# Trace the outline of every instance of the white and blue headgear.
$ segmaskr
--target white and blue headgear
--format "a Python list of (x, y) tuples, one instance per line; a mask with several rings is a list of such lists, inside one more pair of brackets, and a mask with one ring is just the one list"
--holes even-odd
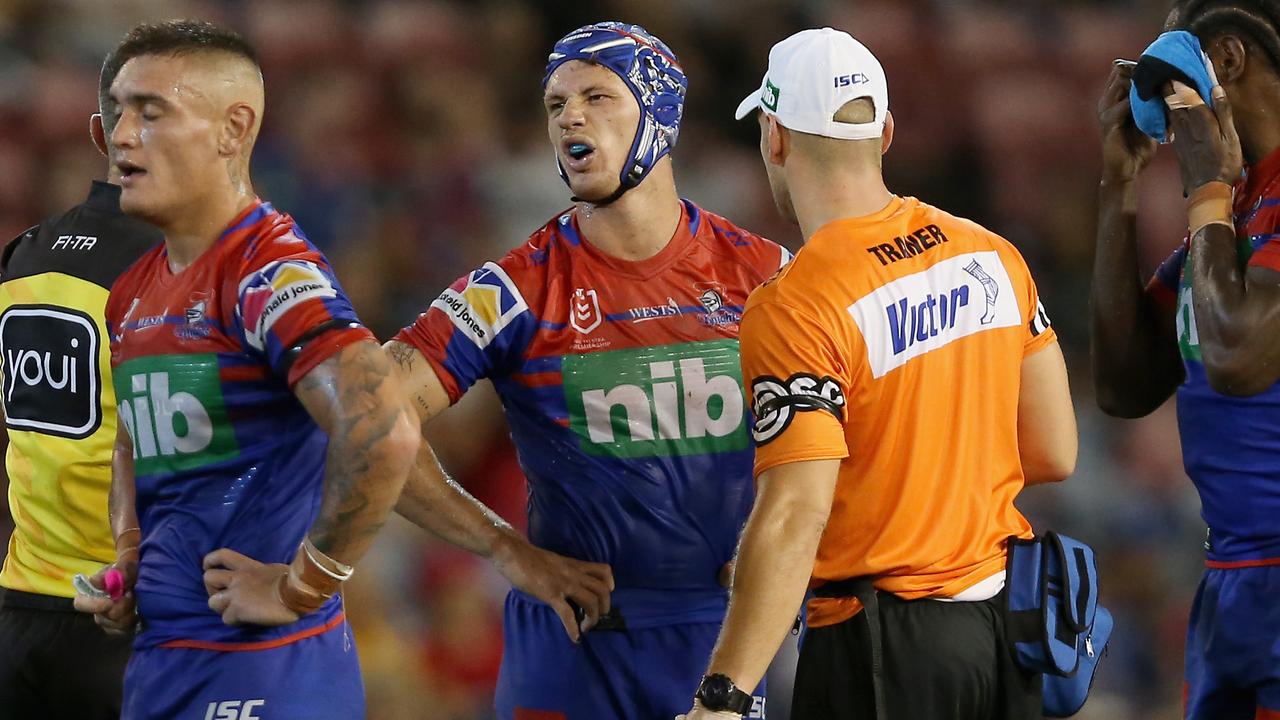
[[(638, 25), (610, 21), (584, 26), (560, 38), (549, 57), (542, 83), (544, 88), (553, 72), (564, 62), (582, 60), (603, 66), (617, 74), (631, 90), (641, 108), (641, 118), (627, 161), (620, 174), (618, 190), (610, 197), (596, 204), (608, 204), (641, 182), (661, 158), (669, 153), (677, 140), (688, 80), (673, 52), (660, 40)], [(562, 179), (568, 184), (568, 176), (557, 157), (557, 165)]]

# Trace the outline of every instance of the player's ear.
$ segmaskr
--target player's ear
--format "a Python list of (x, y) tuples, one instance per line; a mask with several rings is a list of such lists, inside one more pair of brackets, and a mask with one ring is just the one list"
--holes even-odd
[(1234, 84), (1243, 75), (1248, 60), (1252, 59), (1258, 62), (1262, 61), (1261, 57), (1249, 58), (1249, 50), (1242, 38), (1235, 34), (1227, 32), (1217, 37), (1208, 45), (1207, 52), (1213, 65), (1216, 78), (1220, 85)]
[(895, 128), (892, 114), (890, 111), (886, 111), (885, 125), (882, 134), (882, 144), (881, 155), (887, 154), (892, 142)]
[(109, 153), (107, 145), (102, 117), (100, 113), (93, 113), (90, 119), (90, 135), (94, 145), (99, 151), (103, 155), (109, 159)]
[(766, 113), (768, 125), (768, 161), (779, 166), (785, 165), (786, 156), (789, 152), (790, 140), (790, 131), (779, 123), (776, 117)]
[(225, 157), (232, 157), (237, 156), (249, 149), (254, 139), (254, 131), (257, 119), (255, 110), (248, 103), (237, 103), (228, 109), (221, 131), (218, 148), (219, 154)]

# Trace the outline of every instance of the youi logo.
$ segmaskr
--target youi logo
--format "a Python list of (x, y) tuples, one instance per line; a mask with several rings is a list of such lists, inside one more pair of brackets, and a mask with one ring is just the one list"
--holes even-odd
[(847, 308), (865, 339), (873, 376), (878, 378), (916, 357), (978, 332), (1021, 324), (1022, 320), (1012, 284), (998, 253), (988, 251), (965, 254), (942, 261), (923, 271), (897, 279), (878, 288)]
[(100, 331), (95, 321), (79, 311), (42, 305), (18, 306), (9, 307), (0, 318), (0, 353), (3, 365), (3, 396), (7, 427), (73, 438), (85, 438), (96, 432), (100, 425), (101, 380), (99, 366)]
[(669, 455), (687, 455), (741, 450), (749, 446), (737, 340), (712, 341), (564, 356), (562, 374), (571, 427), (580, 436), (584, 450), (590, 454), (629, 457)]

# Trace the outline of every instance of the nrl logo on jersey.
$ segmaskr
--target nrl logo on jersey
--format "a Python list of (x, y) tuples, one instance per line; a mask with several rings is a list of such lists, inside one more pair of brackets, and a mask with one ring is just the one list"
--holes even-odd
[(501, 331), (522, 313), (528, 310), (528, 306), (515, 284), (503, 269), (495, 263), (489, 262), (443, 290), (430, 306), (445, 313), (457, 330), (480, 349), (486, 348)]
[(604, 320), (600, 309), (598, 293), (593, 289), (576, 288), (571, 298), (570, 317), (570, 325), (581, 334), (588, 334), (597, 328)]

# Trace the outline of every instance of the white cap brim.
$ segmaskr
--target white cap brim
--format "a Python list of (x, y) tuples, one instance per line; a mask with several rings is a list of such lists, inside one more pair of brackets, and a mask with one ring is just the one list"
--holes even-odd
[(753, 112), (761, 108), (761, 99), (764, 88), (758, 88), (741, 101), (735, 112), (735, 120), (741, 120), (745, 118)]

